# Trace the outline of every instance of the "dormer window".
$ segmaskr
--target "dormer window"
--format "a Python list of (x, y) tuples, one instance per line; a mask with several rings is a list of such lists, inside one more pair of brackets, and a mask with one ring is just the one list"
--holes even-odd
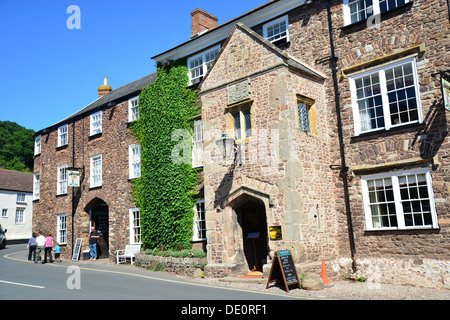
[(289, 41), (289, 33), (288, 16), (286, 15), (263, 25), (263, 36), (268, 40), (273, 43), (284, 43)]
[(220, 46), (217, 46), (201, 53), (188, 59), (189, 77), (190, 81), (190, 85), (192, 85), (200, 82), (202, 77), (207, 73), (218, 54), (220, 50)]

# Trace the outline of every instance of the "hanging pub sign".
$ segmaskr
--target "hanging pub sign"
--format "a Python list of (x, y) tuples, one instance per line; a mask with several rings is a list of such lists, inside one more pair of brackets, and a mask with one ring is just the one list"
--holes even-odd
[(68, 186), (71, 187), (80, 187), (80, 172), (76, 170), (69, 170), (68, 173)]
[(443, 95), (443, 99), (444, 105), (446, 110), (450, 111), (450, 81), (449, 81), (443, 78), (445, 77), (441, 77), (441, 83)]
[(273, 259), (266, 287), (266, 290), (271, 282), (282, 281), (285, 286), (286, 291), (289, 293), (289, 286), (297, 284), (300, 286), (300, 283), (296, 269), (290, 250), (284, 250), (280, 251), (276, 251)]

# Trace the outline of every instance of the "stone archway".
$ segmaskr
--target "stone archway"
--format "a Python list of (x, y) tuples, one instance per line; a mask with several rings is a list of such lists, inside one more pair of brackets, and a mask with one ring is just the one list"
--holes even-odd
[(263, 272), (265, 266), (269, 264), (272, 256), (270, 246), (269, 248), (268, 227), (271, 216), (271, 200), (269, 195), (255, 189), (245, 186), (240, 186), (229, 193), (226, 197), (222, 198), (220, 205), (223, 209), (223, 227), (222, 242), (224, 249), (224, 262), (236, 265), (234, 274), (239, 275), (255, 272)]
[(105, 201), (100, 198), (95, 197), (90, 200), (84, 209), (89, 215), (90, 224), (89, 228), (93, 227), (102, 234), (97, 243), (98, 258), (109, 258), (109, 209), (108, 205)]

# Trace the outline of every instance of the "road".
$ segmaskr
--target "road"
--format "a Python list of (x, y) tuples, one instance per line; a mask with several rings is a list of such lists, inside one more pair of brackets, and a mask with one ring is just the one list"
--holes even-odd
[(109, 300), (180, 300), (184, 302), (178, 306), (187, 308), (177, 311), (200, 312), (191, 308), (195, 306), (200, 306), (199, 301), (215, 301), (246, 300), (246, 304), (253, 301), (258, 303), (262, 300), (286, 300), (290, 297), (235, 288), (215, 287), (199, 283), (187, 278), (181, 278), (167, 273), (150, 271), (127, 265), (99, 264), (95, 262), (65, 261), (58, 263), (36, 264), (32, 262), (26, 261), (27, 254), (24, 244), (20, 245), (11, 245), (0, 251), (0, 300)]

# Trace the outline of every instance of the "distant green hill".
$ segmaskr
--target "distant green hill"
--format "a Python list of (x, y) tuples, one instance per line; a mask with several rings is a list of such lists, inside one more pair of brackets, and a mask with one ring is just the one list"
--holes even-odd
[(0, 121), (0, 168), (25, 172), (33, 172), (34, 141), (32, 136), (35, 132), (34, 130), (25, 128), (14, 122), (8, 121)]

